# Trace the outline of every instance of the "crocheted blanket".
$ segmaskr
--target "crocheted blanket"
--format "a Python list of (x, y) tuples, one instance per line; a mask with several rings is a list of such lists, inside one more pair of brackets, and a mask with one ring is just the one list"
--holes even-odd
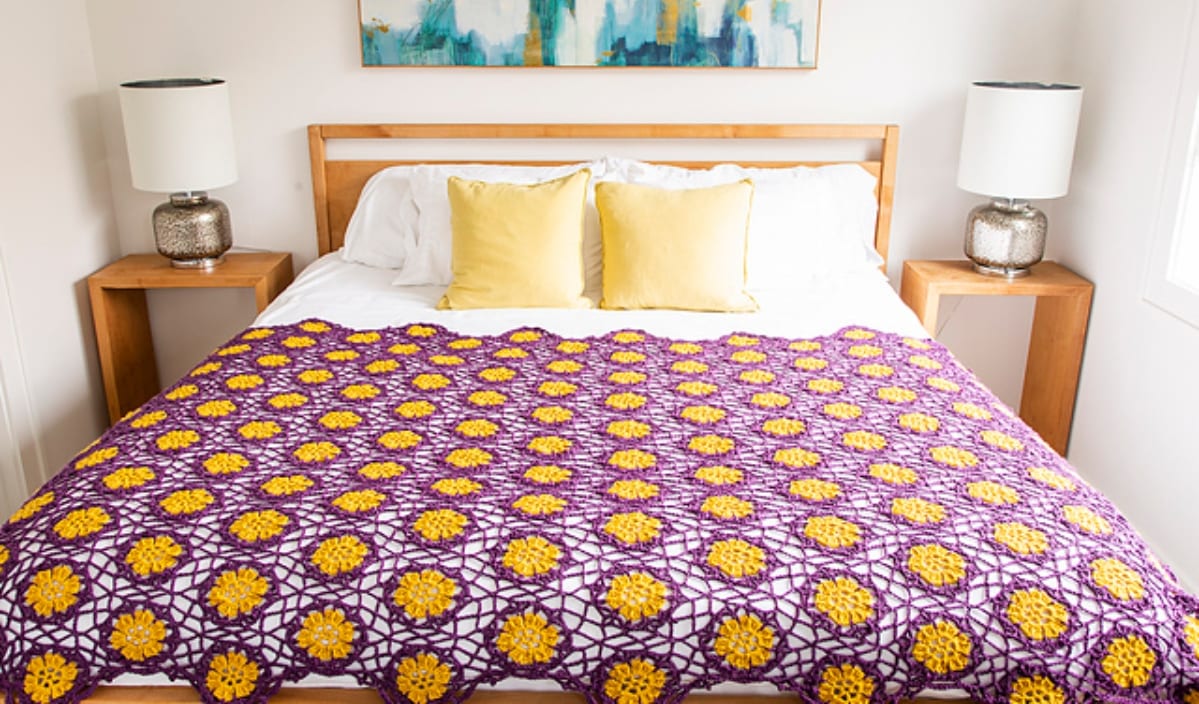
[(1183, 592), (1121, 515), (937, 344), (855, 328), (808, 341), (738, 335), (702, 342), (672, 341), (632, 330), (578, 340), (529, 329), (491, 337), (465, 337), (428, 324), (365, 332), (312, 320), (295, 326), (249, 330), (104, 435), (37, 493), (0, 531), (0, 685), (24, 702), (78, 701), (95, 685), (125, 673), (160, 673), (189, 682), (210, 702), (262, 701), (282, 685), (314, 673), (350, 676), (392, 702), (456, 701), (480, 684), (514, 677), (548, 679), (597, 701), (646, 704), (726, 681), (765, 682), (825, 704), (891, 703), (927, 688), (964, 690), (981, 702), (1048, 703), (1088, 700), (1199, 703), (1199, 602)]

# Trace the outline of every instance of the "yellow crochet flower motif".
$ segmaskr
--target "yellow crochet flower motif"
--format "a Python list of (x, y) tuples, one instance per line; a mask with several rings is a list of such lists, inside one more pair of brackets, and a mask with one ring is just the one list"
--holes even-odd
[(754, 369), (739, 373), (739, 379), (744, 382), (754, 384), (768, 384), (774, 381), (775, 375), (771, 372), (761, 369)]
[(651, 428), (648, 424), (633, 420), (611, 421), (606, 430), (607, 433), (616, 437), (628, 440), (644, 438), (650, 434)]
[(464, 478), (444, 478), (436, 481), (429, 487), (433, 490), (447, 496), (464, 496), (476, 493), (482, 489), (482, 484), (472, 480)]
[(413, 419), (426, 417), (435, 412), (436, 408), (432, 403), (422, 400), (404, 402), (395, 409), (395, 413), (405, 418)]
[(401, 450), (413, 448), (423, 440), (420, 435), (408, 430), (401, 431), (390, 431), (380, 436), (377, 441), (378, 444), (390, 450)]
[(897, 485), (905, 485), (912, 484), (918, 481), (919, 477), (916, 472), (908, 468), (890, 463), (870, 464), (869, 471), (871, 476), (887, 483)]
[(693, 476), (697, 479), (709, 484), (717, 486), (730, 485), (738, 483), (742, 481), (744, 476), (741, 470), (724, 466), (705, 466), (697, 469)]
[(1014, 682), (1009, 699), (1010, 704), (1065, 704), (1066, 700), (1064, 692), (1049, 679), (1043, 676), (1035, 676), (1031, 677), (1021, 677)]
[(733, 439), (721, 436), (708, 434), (708, 435), (692, 437), (688, 444), (688, 449), (699, 454), (710, 455), (726, 454), (732, 451), (735, 444)]
[(632, 480), (620, 480), (614, 481), (607, 491), (608, 494), (627, 500), (643, 500), (657, 497), (661, 491), (657, 485), (637, 479)]
[(144, 429), (155, 425), (167, 418), (167, 412), (159, 410), (147, 413), (135, 418), (130, 422), (130, 426), (137, 429)]
[(358, 471), (359, 475), (369, 479), (375, 480), (390, 479), (401, 475), (406, 471), (406, 467), (394, 462), (387, 461), (383, 462), (372, 462), (365, 465)]
[(668, 349), (675, 354), (688, 355), (692, 355), (702, 353), (703, 347), (700, 345), (694, 343), (684, 342), (675, 342), (670, 345)]
[(616, 611), (626, 620), (633, 623), (656, 615), (664, 608), (666, 599), (669, 592), (667, 586), (649, 574), (641, 572), (632, 572), (615, 576), (605, 597), (605, 601), (610, 608)]
[(320, 424), (331, 430), (343, 430), (355, 427), (363, 421), (360, 415), (350, 411), (332, 411), (323, 415), (319, 420)]
[(388, 348), (388, 352), (396, 355), (409, 356), (417, 354), (422, 349), (419, 345), (412, 343), (397, 343)]
[(363, 562), (369, 551), (368, 547), (358, 538), (352, 535), (347, 535), (329, 538), (321, 542), (311, 558), (311, 562), (326, 575), (333, 576), (354, 570)]
[(891, 403), (909, 403), (913, 401), (918, 397), (917, 393), (909, 389), (891, 386), (878, 389), (876, 396), (881, 400)]
[(440, 699), (446, 692), (452, 676), (452, 671), (447, 664), (441, 662), (434, 654), (422, 653), (415, 656), (406, 658), (400, 662), (397, 668), (396, 684), (398, 691), (414, 704), (426, 704), (430, 701)]
[(659, 519), (637, 511), (638, 512), (618, 513), (613, 515), (605, 525), (603, 531), (617, 540), (627, 545), (633, 545), (648, 542), (658, 537), (662, 524)]
[(942, 391), (954, 393), (960, 391), (960, 386), (954, 382), (937, 376), (931, 376), (926, 379), (926, 384), (931, 387)]
[(200, 435), (196, 432), (192, 430), (177, 430), (167, 432), (156, 439), (157, 446), (160, 450), (169, 451), (175, 451), (185, 449), (200, 440)]
[(980, 431), (980, 437), (988, 444), (1005, 451), (1019, 451), (1024, 448), (1023, 444), (1018, 440), (1002, 432), (991, 430)]
[(254, 692), (259, 674), (259, 666), (240, 651), (231, 650), (217, 655), (211, 661), (205, 682), (208, 689), (217, 700), (227, 702), (246, 697)]
[(557, 351), (567, 354), (579, 354), (585, 352), (590, 348), (590, 344), (582, 341), (568, 340), (564, 340), (557, 345)]
[(423, 512), (413, 524), (413, 529), (426, 539), (432, 541), (440, 541), (452, 539), (463, 533), (469, 519), (464, 515), (451, 509), (434, 509)]
[(822, 344), (815, 341), (804, 340), (792, 342), (788, 346), (788, 348), (795, 351), (816, 351), (822, 349)]
[(891, 510), (892, 515), (899, 516), (917, 524), (939, 523), (944, 520), (945, 510), (942, 505), (919, 498), (897, 498), (892, 501)]
[(1006, 612), (1007, 618), (1018, 627), (1025, 636), (1037, 641), (1057, 638), (1066, 631), (1069, 620), (1069, 612), (1066, 606), (1055, 600), (1043, 590), (1035, 589), (1013, 591)]
[(653, 704), (659, 697), (666, 681), (666, 673), (654, 666), (652, 662), (641, 658), (635, 658), (631, 661), (618, 663), (612, 667), (604, 686), (604, 693), (617, 704)]
[(833, 379), (813, 379), (807, 383), (806, 388), (811, 391), (823, 394), (829, 394), (839, 392), (844, 388), (844, 384), (840, 381)]
[(914, 432), (921, 433), (935, 432), (940, 428), (940, 421), (935, 417), (921, 413), (908, 413), (900, 415), (897, 421), (899, 426)]
[(673, 372), (684, 374), (702, 374), (708, 370), (708, 365), (702, 362), (694, 360), (681, 360), (673, 363), (671, 368)]
[(542, 395), (549, 397), (565, 397), (574, 393), (578, 389), (575, 385), (568, 382), (558, 381), (547, 381), (540, 384), (537, 391)]
[(824, 369), (828, 366), (828, 361), (821, 358), (809, 356), (803, 356), (795, 359), (793, 363), (794, 367), (808, 371), (818, 371)]
[(525, 494), (512, 503), (512, 507), (528, 515), (551, 515), (563, 511), (568, 502), (564, 499), (550, 494)]
[[(561, 359), (552, 361), (546, 365), (546, 369), (552, 373), (563, 374), (572, 374), (580, 371), (584, 368), (581, 363), (568, 359)], [(630, 354), (639, 354), (637, 353), (627, 353)]]
[(730, 495), (718, 495), (706, 498), (701, 507), (701, 511), (718, 518), (725, 519), (738, 519), (747, 517), (753, 514), (754, 508), (752, 503)]
[(412, 325), (407, 328), (406, 333), (407, 334), (412, 337), (423, 338), (431, 337), (436, 334), (436, 329), (428, 326), (418, 325)]
[(1070, 479), (1057, 473), (1042, 467), (1029, 467), (1027, 471), (1030, 477), (1052, 488), (1070, 492), (1075, 491), (1077, 485)]
[(685, 381), (676, 385), (676, 390), (681, 393), (689, 396), (696, 397), (708, 396), (717, 391), (718, 387), (714, 384), (698, 381)]
[(282, 341), (282, 345), (291, 349), (301, 349), (310, 347), (316, 344), (316, 342), (313, 338), (306, 336), (289, 336)]
[(1187, 616), (1185, 619), (1185, 624), (1183, 629), (1185, 641), (1192, 647), (1195, 658), (1199, 661), (1199, 617), (1193, 616)]
[(778, 418), (765, 421), (762, 426), (762, 430), (768, 434), (780, 437), (790, 437), (799, 435), (805, 432), (806, 426), (803, 421), (797, 419), (783, 418)]
[(962, 416), (976, 420), (991, 420), (993, 416), (988, 410), (972, 403), (964, 402), (955, 402), (952, 407), (955, 412)]
[(846, 627), (863, 623), (874, 615), (874, 596), (854, 579), (849, 577), (839, 577), (821, 581), (817, 586), (814, 598), (814, 606), (840, 627)]
[(274, 330), (267, 328), (259, 328), (250, 331), (242, 335), (241, 339), (248, 340), (256, 340), (268, 338), (274, 334)]
[(1037, 555), (1042, 554), (1047, 550), (1049, 545), (1047, 536), (1041, 531), (1017, 522), (995, 524), (993, 531), (993, 537), (995, 541), (1006, 546), (1014, 552), (1025, 555)]
[(992, 505), (1012, 505), (1020, 502), (1020, 495), (1016, 490), (1003, 484), (987, 481), (967, 483), (968, 494), (973, 498)]
[(611, 373), (608, 377), (608, 380), (615, 384), (630, 385), (639, 384), (645, 381), (647, 377), (644, 373), (631, 371), (620, 371)]
[(872, 339), (876, 336), (873, 332), (859, 328), (855, 328), (846, 331), (842, 336), (847, 339), (856, 340), (863, 340)]
[(314, 463), (325, 462), (333, 459), (341, 454), (341, 449), (336, 445), (330, 442), (324, 441), (306, 443), (297, 448), (293, 453), (296, 458), (302, 462), (309, 463)]
[(226, 571), (219, 575), (207, 597), (209, 605), (216, 609), (221, 616), (232, 618), (249, 613), (261, 603), (269, 588), (269, 582), (253, 568), (241, 568), (239, 569)]
[(882, 364), (864, 364), (859, 366), (856, 370), (858, 374), (872, 378), (885, 378), (894, 375), (894, 369), (890, 366)]
[(862, 410), (860, 406), (849, 403), (839, 402), (824, 405), (822, 410), (828, 416), (842, 420), (850, 420), (858, 418), (862, 415)]
[(930, 586), (945, 586), (955, 584), (965, 577), (965, 559), (959, 554), (934, 543), (914, 546), (909, 549), (908, 554), (907, 567)]
[(189, 384), (180, 386), (165, 394), (165, 398), (173, 401), (186, 399), (198, 393), (198, 388), (194, 385)]
[(1103, 517), (1095, 513), (1085, 506), (1067, 505), (1062, 508), (1064, 519), (1084, 531), (1096, 535), (1110, 535), (1113, 531), (1109, 522)]
[[(439, 366), (460, 366), (466, 362), (462, 357), (455, 355), (433, 355), (428, 358), (429, 363)], [(506, 380), (516, 373), (508, 368), (503, 370), (484, 370), (487, 371), (498, 371), (509, 372), (512, 374), (501, 380)]]
[(509, 339), (513, 342), (518, 343), (523, 343), (534, 342), (541, 339), (541, 333), (531, 330), (524, 330), (522, 331), (518, 331), (512, 334)]
[(734, 362), (747, 364), (764, 362), (768, 357), (764, 353), (754, 350), (740, 350), (730, 355), (730, 359)]
[(466, 448), (452, 450), (445, 458), (445, 462), (461, 469), (471, 469), (490, 464), (492, 459), (492, 455), (484, 450), (477, 448)]
[(645, 335), (635, 331), (620, 331), (613, 334), (612, 339), (616, 342), (622, 344), (630, 344), (645, 341)]
[(229, 453), (221, 452), (211, 456), (204, 461), (203, 465), (210, 474), (218, 475), (238, 473), (242, 471), (249, 466), (249, 460), (242, 455), (237, 453)]
[(637, 449), (615, 451), (608, 460), (608, 464), (623, 470), (631, 471), (647, 469), (656, 465), (656, 458), (653, 454)]
[(546, 573), (555, 568), (561, 555), (561, 551), (559, 547), (540, 536), (533, 535), (527, 538), (514, 539), (509, 542), (502, 560), (503, 565), (519, 575), (529, 577)]
[(556, 436), (540, 436), (532, 439), (527, 445), (527, 449), (536, 453), (543, 455), (553, 455), (562, 454), (568, 451), (574, 443), (571, 440)]
[(866, 431), (851, 431), (842, 435), (842, 443), (846, 446), (859, 451), (877, 451), (883, 449), (887, 444), (886, 439), (881, 435)]
[(680, 413), (680, 417), (688, 421), (699, 424), (713, 424), (719, 422), (724, 419), (726, 415), (726, 411), (720, 408), (707, 405), (695, 405), (685, 407)]
[(232, 413), (237, 409), (236, 404), (229, 400), (221, 399), (202, 403), (195, 408), (197, 414), (202, 417), (212, 418), (223, 417)]
[(353, 400), (365, 400), (373, 398), (379, 395), (382, 391), (377, 387), (370, 384), (353, 384), (343, 389), (341, 393), (345, 398)]
[(166, 626), (151, 612), (141, 608), (129, 613), (122, 614), (115, 619), (109, 641), (109, 646), (127, 660), (141, 662), (160, 654), (164, 648), (163, 642), (166, 637)]
[(783, 408), (791, 404), (791, 398), (784, 394), (773, 392), (760, 392), (754, 394), (751, 398), (751, 403), (757, 406), (765, 408)]
[(818, 699), (825, 704), (869, 704), (876, 686), (874, 680), (870, 677), (858, 666), (849, 664), (829, 667), (822, 672), (817, 691)]
[(765, 664), (771, 657), (775, 638), (773, 629), (763, 624), (759, 618), (753, 615), (742, 615), (729, 618), (721, 623), (713, 648), (716, 654), (724, 659), (728, 664), (737, 669), (746, 670)]
[(0, 574), (4, 573), (3, 572), (3, 566), (10, 560), (11, 554), (8, 548), (0, 544)]
[(25, 694), (38, 704), (46, 704), (67, 694), (73, 687), (78, 674), (76, 665), (55, 652), (48, 652), (43, 655), (33, 657), (27, 665), (23, 684)]
[(539, 614), (530, 612), (525, 614), (513, 615), (506, 619), (497, 637), (496, 647), (518, 665), (529, 665), (548, 662), (554, 655), (555, 648), (560, 639), (559, 629)]
[(331, 503), (336, 507), (349, 513), (364, 512), (373, 510), (382, 504), (387, 499), (386, 495), (370, 489), (346, 492), (333, 499)]
[(510, 380), (515, 377), (517, 373), (515, 370), (505, 367), (494, 367), (483, 370), (478, 374), (479, 378), (485, 381), (495, 383), (502, 383)]
[(74, 539), (88, 536), (98, 532), (111, 521), (111, 517), (101, 508), (95, 507), (71, 511), (54, 525), (54, 532), (64, 539)]
[(1145, 596), (1144, 584), (1140, 575), (1117, 558), (1101, 558), (1090, 563), (1092, 581), (1107, 590), (1110, 595), (1121, 601), (1138, 600)]
[(483, 419), (473, 419), (460, 422), (455, 428), (455, 432), (466, 437), (475, 438), (489, 437), (498, 432), (499, 426), (493, 422)]
[(371, 331), (369, 332), (358, 332), (348, 335), (344, 341), (354, 344), (373, 344), (379, 341), (381, 338), (380, 334), (376, 332)]
[(263, 483), (260, 488), (266, 493), (273, 496), (287, 496), (303, 492), (312, 487), (315, 482), (303, 475), (297, 474), (295, 475), (277, 476)]
[(1123, 688), (1140, 687), (1149, 683), (1151, 673), (1157, 662), (1157, 655), (1145, 642), (1142, 638), (1136, 635), (1131, 635), (1125, 637), (1117, 638), (1110, 643), (1101, 664), (1104, 671), (1117, 685)]
[(940, 620), (922, 626), (917, 632), (913, 649), (913, 657), (930, 671), (940, 674), (960, 671), (968, 665), (972, 649), (971, 639), (952, 623)]
[(809, 538), (828, 548), (848, 548), (859, 542), (861, 535), (860, 529), (856, 524), (834, 516), (815, 516), (807, 519), (804, 529), (804, 535)]
[(817, 502), (831, 500), (839, 496), (841, 492), (839, 485), (835, 483), (817, 479), (804, 479), (790, 482), (789, 489), (790, 494), (812, 502)]
[(572, 475), (572, 471), (557, 466), (549, 465), (538, 465), (528, 468), (523, 475), (524, 478), (534, 483), (548, 485), (558, 484), (569, 480)]
[(646, 403), (646, 398), (641, 395), (629, 392), (622, 392), (609, 395), (605, 401), (606, 406), (620, 410), (635, 410), (640, 408)]
[(282, 432), (282, 428), (274, 421), (252, 421), (243, 425), (239, 429), (239, 434), (244, 438), (250, 440), (257, 440), (268, 439)]
[(743, 540), (735, 538), (717, 541), (711, 545), (706, 560), (707, 564), (718, 569), (727, 576), (738, 578), (754, 576), (765, 568), (765, 553), (762, 548)]
[(439, 571), (434, 569), (408, 572), (402, 576), (393, 595), (394, 603), (399, 607), (411, 618), (419, 620), (438, 616), (450, 609), (458, 589), (456, 582)]
[(265, 355), (258, 357), (256, 361), (258, 365), (267, 368), (276, 368), (285, 366), (291, 363), (291, 360), (288, 356), (280, 354), (274, 354), (270, 355)]
[(78, 601), (78, 594), (82, 587), (80, 579), (68, 565), (58, 565), (37, 572), (32, 579), (24, 597), (25, 604), (33, 608), (36, 614), (46, 617), (66, 611)]
[(752, 347), (760, 345), (760, 340), (755, 337), (740, 335), (732, 335), (726, 340), (726, 344), (737, 347)]
[(646, 359), (646, 355), (639, 352), (628, 350), (618, 350), (610, 355), (611, 360), (618, 363), (629, 364), (633, 364), (642, 362)]
[(131, 489), (139, 487), (156, 478), (154, 472), (148, 467), (141, 466), (137, 467), (126, 467), (118, 469), (103, 478), (103, 482), (108, 489), (115, 490)]
[(913, 355), (908, 358), (909, 363), (920, 368), (928, 370), (940, 370), (943, 366), (941, 363), (924, 355)]
[(299, 327), (303, 330), (310, 333), (320, 334), (331, 330), (330, 326), (323, 322), (317, 321), (307, 321), (300, 324)]
[(173, 515), (189, 515), (201, 511), (216, 500), (206, 489), (194, 489), (190, 490), (179, 490), (165, 497), (159, 502), (164, 511)]
[(139, 539), (130, 549), (123, 560), (138, 575), (143, 577), (163, 572), (176, 566), (178, 557), (182, 554), (183, 548), (169, 536), (156, 536)]
[(821, 461), (821, 456), (817, 453), (806, 450), (802, 448), (785, 448), (776, 451), (773, 456), (773, 461), (792, 468), (802, 468), (814, 466)]
[(332, 350), (324, 355), (327, 360), (337, 362), (353, 361), (361, 356), (357, 351), (349, 349), (341, 349), (339, 350)]
[(418, 375), (412, 379), (413, 386), (425, 391), (441, 389), (451, 384), (450, 379), (441, 374), (431, 373), (427, 373)]
[(50, 504), (54, 501), (55, 496), (52, 491), (48, 491), (43, 494), (33, 497), (28, 501), (15, 513), (10, 518), (8, 523), (12, 524), (32, 517), (41, 511), (41, 509)]
[(496, 351), (493, 356), (498, 359), (520, 359), (528, 357), (528, 352), (522, 349), (516, 348), (504, 348)]
[(322, 611), (310, 612), (305, 618), (300, 629), (296, 635), (296, 642), (299, 647), (305, 649), (311, 657), (326, 662), (345, 658), (350, 654), (355, 633), (354, 625), (347, 620), (344, 612), (336, 608), (327, 608)]
[(931, 458), (938, 463), (957, 469), (964, 469), (973, 467), (978, 464), (978, 459), (973, 453), (968, 450), (951, 446), (937, 446), (929, 450)]
[(476, 349), (482, 345), (482, 340), (475, 338), (460, 338), (449, 343), (448, 347), (455, 350), (461, 350)]
[(213, 361), (206, 363), (197, 367), (190, 372), (190, 376), (194, 377), (206, 375), (221, 369), (222, 363)]
[(287, 409), (299, 407), (307, 403), (308, 399), (306, 396), (296, 393), (287, 393), (274, 396), (269, 400), (269, 404), (276, 409)]
[(322, 369), (306, 370), (297, 375), (297, 379), (303, 383), (310, 384), (319, 384), (327, 382), (335, 377), (331, 371)]
[(853, 345), (847, 351), (847, 355), (860, 358), (871, 358), (880, 356), (884, 353), (882, 349), (873, 345)]

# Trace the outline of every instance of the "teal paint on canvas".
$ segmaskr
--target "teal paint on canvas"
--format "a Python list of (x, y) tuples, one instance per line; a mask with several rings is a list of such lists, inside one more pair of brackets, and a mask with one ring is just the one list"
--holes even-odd
[(360, 0), (363, 65), (369, 66), (673, 66), (696, 67), (815, 67), (820, 0)]

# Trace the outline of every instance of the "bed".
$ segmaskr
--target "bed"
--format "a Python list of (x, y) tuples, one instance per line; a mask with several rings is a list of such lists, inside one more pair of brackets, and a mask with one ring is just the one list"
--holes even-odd
[[(842, 704), (937, 700), (1050, 704), (1065, 701), (1199, 702), (1199, 601), (1184, 591), (1117, 510), (923, 331), (878, 270), (822, 279), (759, 300), (762, 311), (750, 315), (600, 310), (436, 311), (443, 286), (391, 286), (395, 273), (345, 261), (337, 254), (367, 180), (398, 160), (329, 159), (328, 140), (850, 140), (871, 142), (870, 157), (851, 160), (874, 177), (872, 243), (886, 257), (898, 135), (893, 125), (316, 125), (309, 130), (320, 258), (245, 331), (87, 447), (0, 530), (0, 686), (19, 701), (177, 702), (203, 701), (309, 701), (652, 702), (691, 698), (728, 704), (786, 698)], [(820, 163), (768, 160), (753, 167), (786, 168)]]

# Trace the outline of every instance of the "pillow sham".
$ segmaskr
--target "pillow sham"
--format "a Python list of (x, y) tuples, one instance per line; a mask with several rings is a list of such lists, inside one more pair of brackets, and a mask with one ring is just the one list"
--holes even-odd
[(383, 169), (372, 176), (364, 186), (348, 224), (340, 254), (342, 259), (378, 268), (402, 268), (416, 247), (416, 229), (418, 214), (411, 186), (413, 166), (397, 166)]
[(603, 297), (599, 307), (613, 309), (669, 308), (686, 310), (740, 312), (757, 310), (757, 303), (745, 292), (746, 242), (754, 185), (747, 179), (735, 183), (701, 189), (675, 190), (605, 181), (596, 185), (596, 202), (600, 217), (603, 246)]
[(530, 185), (476, 181), (453, 176), (447, 181), (447, 195), (451, 211), (452, 241), (452, 280), (437, 308), (444, 309), (547, 307), (591, 308), (591, 300), (583, 296), (584, 283), (582, 249), (584, 207), (591, 171), (584, 169), (560, 178)]

